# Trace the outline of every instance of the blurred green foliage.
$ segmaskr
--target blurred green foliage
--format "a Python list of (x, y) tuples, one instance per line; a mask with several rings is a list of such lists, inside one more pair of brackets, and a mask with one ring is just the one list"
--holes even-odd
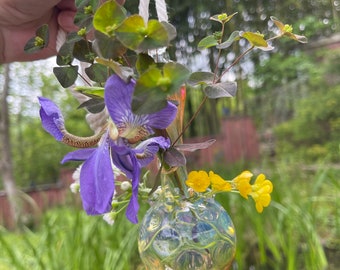
[[(316, 167), (308, 167), (300, 163), (284, 161), (278, 161), (274, 163), (266, 162), (259, 164), (247, 164), (247, 168), (256, 174), (259, 171), (266, 171), (266, 175), (274, 184), (273, 200), (271, 206), (265, 209), (262, 214), (257, 214), (253, 202), (247, 201), (237, 194), (219, 194), (217, 199), (226, 209), (232, 217), (236, 229), (237, 239), (237, 251), (234, 269), (289, 270), (301, 269), (306, 270), (337, 269), (337, 255), (340, 249), (340, 202), (338, 198), (340, 187), (338, 180), (339, 169), (331, 168), (325, 163), (319, 162)], [(57, 208), (49, 211), (43, 216), (40, 226), (20, 233), (10, 232), (0, 227), (0, 270), (32, 269), (41, 270), (67, 269), (100, 270), (140, 270), (144, 269), (140, 264), (137, 247), (138, 226), (130, 223), (123, 217), (116, 220), (112, 227), (105, 223), (101, 217), (87, 216), (83, 211), (68, 204), (66, 207)], [(213, 168), (209, 168), (227, 178), (231, 178), (239, 173), (245, 166), (244, 162), (234, 165), (218, 164)], [(141, 219), (146, 208), (144, 204), (140, 213)]]

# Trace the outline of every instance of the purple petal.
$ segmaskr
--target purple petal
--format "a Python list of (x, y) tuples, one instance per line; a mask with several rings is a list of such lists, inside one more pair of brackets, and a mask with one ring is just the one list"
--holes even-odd
[(113, 164), (125, 174), (128, 178), (132, 179), (134, 170), (133, 164), (131, 159), (131, 155), (132, 151), (131, 150), (128, 146), (124, 145), (118, 145), (112, 142), (111, 145), (111, 157)]
[(138, 197), (139, 177), (140, 179), (141, 168), (139, 163), (132, 149), (125, 145), (118, 145), (112, 142), (111, 145), (111, 150), (112, 148), (111, 155), (112, 161), (114, 165), (126, 174), (126, 176), (132, 180), (132, 195), (126, 211), (126, 215), (129, 220), (133, 223), (138, 223), (137, 215), (139, 210)]
[(107, 213), (111, 209), (111, 205), (112, 199), (114, 192), (114, 176), (110, 158), (109, 144), (107, 140), (103, 144), (98, 147), (84, 163), (81, 169), (80, 174), (80, 192), (84, 208), (87, 214), (91, 215), (95, 215)]
[(135, 85), (134, 79), (127, 83), (116, 75), (112, 75), (107, 81), (105, 85), (105, 103), (110, 115), (112, 119), (116, 124), (121, 122), (126, 116), (130, 114), (131, 110), (131, 103)]
[(177, 112), (177, 106), (170, 102), (168, 102), (168, 105), (163, 109), (155, 113), (147, 115), (148, 122), (147, 125), (153, 128), (160, 129), (164, 129), (166, 128), (172, 123), (176, 116)]
[(141, 171), (139, 165), (135, 156), (131, 155), (132, 166), (134, 167), (133, 175), (132, 180), (132, 195), (126, 211), (126, 217), (133, 223), (138, 223), (138, 217), (137, 217), (139, 209), (138, 197), (138, 193), (139, 181)]
[(159, 149), (166, 149), (170, 147), (170, 140), (161, 136), (157, 137), (153, 137), (140, 143), (133, 151), (134, 151), (139, 154), (143, 154), (143, 158), (138, 159), (138, 161), (141, 167), (144, 167), (148, 165), (154, 158)]
[(89, 148), (85, 149), (81, 149), (71, 152), (70, 152), (64, 156), (63, 160), (61, 162), (63, 165), (65, 162), (72, 161), (82, 161), (87, 159), (91, 156), (93, 152), (97, 150), (97, 148)]
[(62, 115), (60, 110), (54, 102), (46, 98), (42, 97), (38, 97), (40, 105), (41, 105), (40, 114), (41, 119), (42, 123), (44, 129), (53, 136), (56, 140), (61, 141), (63, 137), (63, 133), (60, 131), (64, 129), (64, 119)]
[(138, 123), (138, 125), (143, 126), (160, 129), (164, 129), (170, 125), (175, 118), (177, 113), (177, 106), (170, 102), (168, 104), (165, 108), (155, 113), (142, 115), (136, 115), (132, 113), (131, 106), (132, 99), (135, 85), (134, 79), (127, 83), (116, 75), (112, 75), (106, 83), (105, 88), (105, 100), (106, 106), (113, 121), (116, 125), (120, 126), (121, 123)]

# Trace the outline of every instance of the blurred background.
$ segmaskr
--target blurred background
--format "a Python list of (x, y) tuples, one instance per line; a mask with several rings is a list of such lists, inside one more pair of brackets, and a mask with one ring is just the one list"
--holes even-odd
[[(176, 26), (178, 35), (169, 51), (169, 57), (187, 66), (193, 71), (213, 71), (217, 54), (213, 49), (197, 50), (197, 44), (204, 37), (218, 30), (219, 24), (208, 19), (213, 15), (225, 12), (229, 14), (239, 12), (227, 25), (227, 32), (238, 30), (260, 32), (268, 38), (275, 34), (276, 29), (269, 17), (274, 16), (284, 23), (291, 24), (295, 34), (305, 35), (309, 40), (307, 44), (301, 44), (287, 38), (273, 42), (275, 49), (270, 52), (256, 50), (246, 56), (223, 79), (238, 82), (237, 98), (209, 101), (185, 134), (186, 142), (214, 138), (218, 141), (211, 148), (187, 155), (188, 168), (213, 170), (229, 180), (245, 169), (258, 173), (263, 171), (274, 184), (272, 205), (259, 214), (255, 211), (255, 205), (234, 194), (222, 195), (217, 198), (231, 215), (236, 228), (238, 247), (233, 269), (316, 269), (340, 269), (340, 12), (340, 0), (261, 0), (207, 0), (203, 1), (173, 0), (168, 2), (169, 21)], [(82, 211), (79, 196), (68, 191), (72, 173), (78, 164), (59, 165), (62, 157), (72, 149), (57, 142), (41, 128), (37, 96), (43, 95), (55, 101), (62, 109), (69, 132), (79, 135), (90, 135), (91, 131), (84, 121), (85, 112), (68, 92), (59, 85), (52, 72), (55, 62), (54, 58), (30, 63), (16, 63), (0, 66), (0, 269), (143, 269), (138, 256), (137, 241), (138, 226), (128, 223), (122, 215), (111, 228), (99, 217), (89, 217)], [(201, 90), (187, 88), (186, 121), (194, 113), (203, 97)], [(249, 45), (239, 41), (223, 56), (220, 68), (228, 67)], [(138, 13), (138, 3), (127, 0), (126, 9)], [(17, 191), (17, 200), (11, 204), (5, 192)], [(151, 0), (151, 16), (155, 18), (156, 13)], [(11, 210), (14, 203), (16, 211), (14, 217)], [(141, 219), (146, 207), (140, 213)]]

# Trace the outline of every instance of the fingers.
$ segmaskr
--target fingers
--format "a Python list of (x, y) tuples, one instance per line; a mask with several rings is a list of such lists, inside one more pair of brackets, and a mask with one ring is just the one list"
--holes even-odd
[(75, 11), (68, 10), (62, 11), (64, 10), (61, 10), (58, 15), (58, 18), (57, 18), (59, 26), (64, 30), (67, 32), (71, 32), (76, 31), (78, 30), (77, 26), (74, 23), (74, 17), (76, 13)]

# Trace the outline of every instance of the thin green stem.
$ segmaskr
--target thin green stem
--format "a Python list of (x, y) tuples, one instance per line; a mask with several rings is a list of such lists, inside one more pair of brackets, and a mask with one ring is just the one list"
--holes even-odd
[(220, 81), (223, 76), (233, 67), (239, 62), (241, 58), (242, 58), (252, 50), (253, 50), (255, 46), (254, 45), (250, 47), (236, 58), (228, 68), (222, 72), (222, 73), (216, 82)]

